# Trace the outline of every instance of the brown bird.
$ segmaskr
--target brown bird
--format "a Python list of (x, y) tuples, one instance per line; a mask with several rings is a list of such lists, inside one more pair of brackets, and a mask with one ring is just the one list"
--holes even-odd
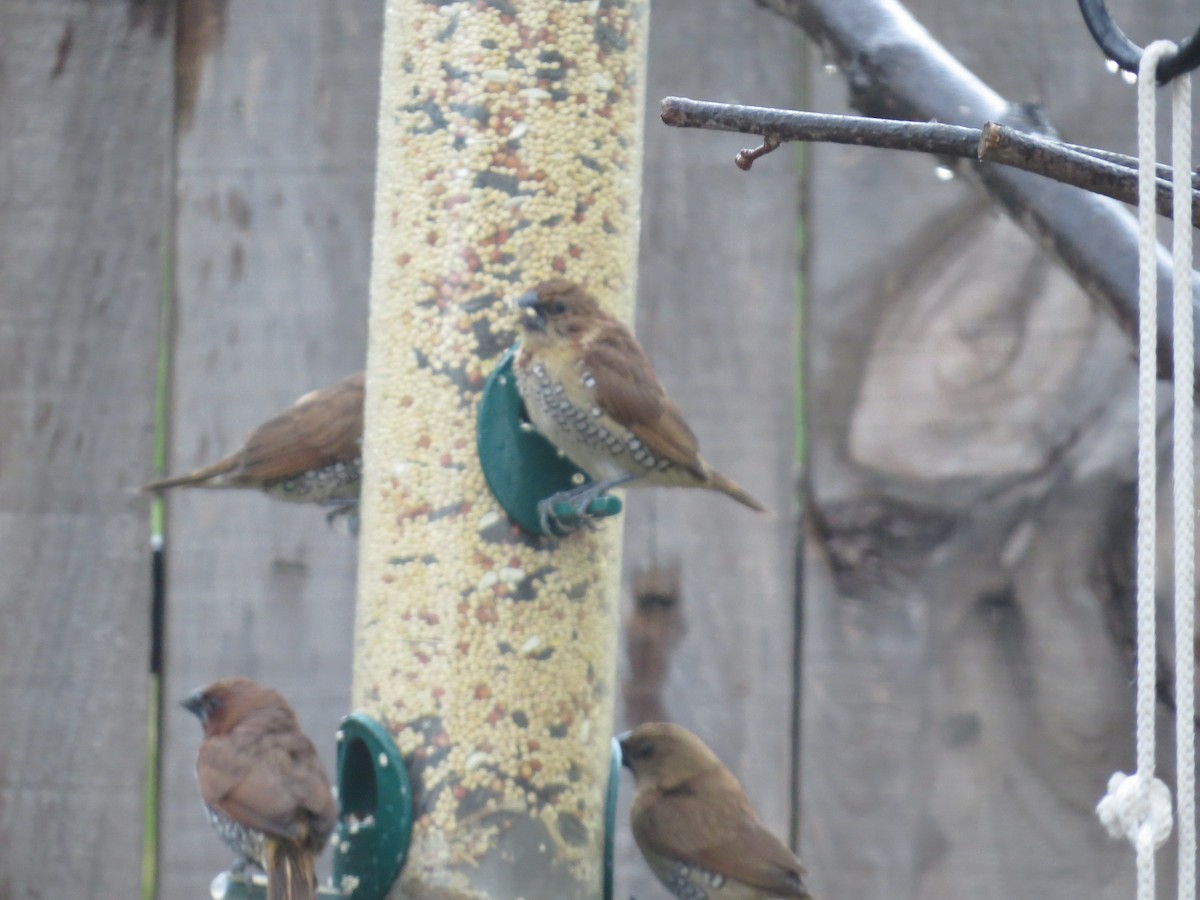
[(633, 772), (636, 787), (631, 809), (632, 830), (637, 844), (657, 878), (676, 896), (685, 900), (763, 900), (767, 898), (812, 898), (803, 881), (805, 870), (795, 855), (763, 826), (748, 801), (737, 779), (698, 737), (676, 724), (645, 723), (619, 737), (623, 764)]
[(730, 479), (713, 469), (699, 452), (697, 438), (661, 385), (637, 339), (627, 326), (604, 311), (580, 285), (564, 279), (551, 279), (519, 298), (518, 306), (528, 311), (521, 321), (525, 332), (514, 365), (517, 386), (533, 426), (590, 476), (594, 483), (544, 499), (539, 505), (543, 529), (548, 532), (554, 506), (566, 500), (581, 518), (591, 500), (613, 487), (632, 481), (633, 485), (699, 487), (720, 491), (752, 509), (764, 512), (764, 507)]
[(196, 771), (199, 789), (215, 832), (240, 858), (234, 870), (242, 870), (248, 862), (259, 866), (267, 873), (267, 900), (313, 900), (316, 896), (315, 861), (336, 825), (337, 810), (328, 779), (313, 745), (300, 728), (293, 710), (279, 693), (245, 678), (230, 678), (196, 691), (181, 704), (200, 718), (205, 733), (198, 752)]
[(167, 478), (142, 486), (144, 491), (157, 491), (178, 486), (210, 488), (255, 488), (277, 499), (336, 507), (329, 517), (356, 510), (361, 486), (361, 448), (363, 427), (364, 373), (352, 374), (334, 385), (308, 393), (297, 400), (294, 405), (252, 431), (242, 448), (211, 464), (184, 475)]

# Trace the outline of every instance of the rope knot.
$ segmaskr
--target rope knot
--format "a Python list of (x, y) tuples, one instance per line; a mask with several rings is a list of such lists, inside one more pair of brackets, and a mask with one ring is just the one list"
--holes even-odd
[(1148, 827), (1155, 850), (1168, 839), (1173, 826), (1172, 805), (1170, 791), (1160, 779), (1154, 778), (1147, 792), (1143, 791), (1143, 778), (1138, 774), (1127, 775), (1118, 771), (1110, 777), (1107, 793), (1100, 801), (1096, 809), (1097, 815), (1113, 838), (1126, 837), (1136, 849), (1143, 828)]

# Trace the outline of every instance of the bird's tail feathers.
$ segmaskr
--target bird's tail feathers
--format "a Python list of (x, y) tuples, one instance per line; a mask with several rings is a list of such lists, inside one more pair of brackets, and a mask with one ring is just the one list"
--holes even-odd
[(313, 854), (295, 846), (278, 841), (268, 841), (265, 853), (267, 881), (266, 900), (316, 900), (317, 890)]
[(184, 475), (170, 477), (145, 484), (140, 488), (144, 492), (155, 492), (179, 486), (196, 487), (223, 487), (227, 485), (223, 482), (207, 483), (218, 476), (227, 474), (235, 468), (237, 464), (235, 458), (228, 457)]
[(712, 469), (709, 474), (709, 486), (729, 496), (740, 503), (758, 512), (768, 512), (767, 508), (760, 503), (731, 479)]

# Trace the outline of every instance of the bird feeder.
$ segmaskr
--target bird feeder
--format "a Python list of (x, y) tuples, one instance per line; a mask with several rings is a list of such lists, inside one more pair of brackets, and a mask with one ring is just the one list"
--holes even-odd
[[(348, 897), (357, 900), (383, 900), (405, 862), (411, 831), (413, 810), (411, 792), (405, 767), (393, 742), (379, 723), (359, 711), (344, 718), (337, 735), (339, 824), (332, 842), (335, 853), (332, 882), (318, 886), (318, 897)], [(604, 809), (603, 896), (606, 900), (613, 898), (615, 822), (622, 752), (618, 738), (612, 738)], [(261, 874), (222, 872), (213, 880), (209, 895), (216, 900), (266, 900), (266, 880)]]
[(353, 703), (380, 722), (399, 748), (411, 779), (415, 815), (407, 859), (391, 898), (598, 898), (605, 891), (604, 855), (614, 691), (621, 530), (618, 517), (560, 538), (535, 534), (490, 491), (479, 456), (496, 454), (475, 430), (486, 382), (517, 335), (516, 297), (542, 280), (560, 275), (584, 284), (612, 313), (629, 320), (635, 288), (647, 13), (646, 0), (463, 0), (437, 3), (391, 0), (386, 5), (367, 385)]

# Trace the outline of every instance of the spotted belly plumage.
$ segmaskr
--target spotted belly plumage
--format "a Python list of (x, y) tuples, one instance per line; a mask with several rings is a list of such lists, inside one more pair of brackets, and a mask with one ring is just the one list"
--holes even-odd
[(263, 833), (249, 828), (226, 816), (213, 807), (206, 805), (206, 810), (210, 823), (217, 834), (228, 847), (244, 861), (262, 867), (265, 841)]
[[(723, 875), (709, 871), (698, 866), (686, 864), (682, 862), (665, 860), (659, 857), (659, 865), (653, 867), (662, 884), (676, 897), (682, 900), (741, 900), (743, 886), (727, 879)], [(745, 898), (758, 897), (758, 893), (746, 893)]]
[[(653, 454), (633, 433), (609, 416), (597, 405), (588, 401), (587, 394), (595, 385), (587, 371), (579, 371), (575, 376), (579, 383), (572, 391), (564, 380), (554, 378), (542, 363), (533, 363), (516, 369), (518, 390), (534, 427), (595, 480), (600, 481), (642, 471), (656, 483), (666, 483), (662, 476), (678, 468)], [(694, 482), (695, 478), (689, 474), (686, 479)]]
[(357, 501), (360, 495), (362, 475), (362, 458), (358, 457), (350, 460), (340, 460), (332, 464), (264, 482), (263, 489), (269, 496), (286, 501), (321, 504), (334, 504)]

